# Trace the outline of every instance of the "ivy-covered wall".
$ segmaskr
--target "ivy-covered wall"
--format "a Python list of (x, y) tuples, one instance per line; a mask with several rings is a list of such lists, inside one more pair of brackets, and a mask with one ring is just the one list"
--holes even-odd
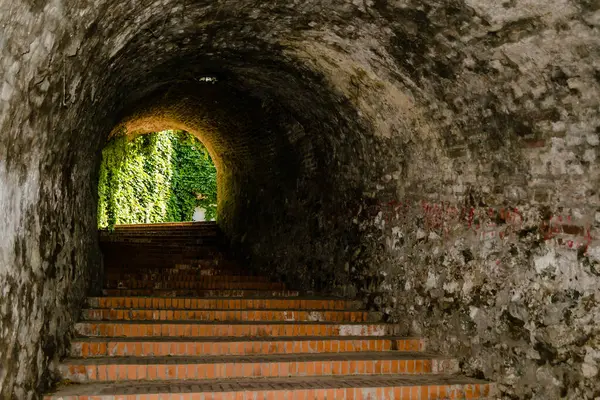
[(195, 208), (199, 206), (206, 210), (205, 217), (209, 221), (216, 218), (217, 189), (216, 178), (216, 169), (206, 149), (200, 141), (185, 131), (168, 130), (139, 136), (134, 138), (123, 136), (114, 137), (103, 149), (98, 188), (98, 227), (108, 227), (117, 224), (191, 221)]

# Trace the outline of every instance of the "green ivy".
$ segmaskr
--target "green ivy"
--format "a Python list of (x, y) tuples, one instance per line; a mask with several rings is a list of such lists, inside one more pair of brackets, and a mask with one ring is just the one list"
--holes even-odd
[(170, 130), (139, 136), (133, 139), (122, 136), (112, 139), (103, 150), (99, 177), (98, 192), (99, 197), (98, 210), (98, 227), (112, 227), (117, 224), (171, 222), (191, 221), (196, 206), (205, 209), (205, 219), (210, 220), (216, 219), (216, 169), (206, 149), (201, 142), (187, 132)]

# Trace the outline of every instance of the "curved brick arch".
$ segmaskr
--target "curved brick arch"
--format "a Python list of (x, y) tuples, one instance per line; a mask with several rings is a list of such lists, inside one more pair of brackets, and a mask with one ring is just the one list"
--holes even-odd
[[(284, 2), (148, 0), (136, 1), (0, 0), (0, 216), (0, 397), (33, 398), (53, 380), (58, 360), (68, 349), (70, 331), (87, 289), (98, 283), (100, 266), (95, 214), (96, 177), (101, 147), (114, 127), (147, 103), (168, 111), (182, 92), (197, 96), (192, 105), (173, 113), (173, 124), (204, 114), (201, 126), (224, 170), (229, 171), (220, 206), (224, 231), (253, 267), (300, 288), (357, 297), (401, 324), (403, 334), (425, 334), (438, 350), (461, 357), (464, 372), (501, 382), (504, 398), (598, 398), (599, 249), (599, 42), (598, 2), (569, 0), (500, 2), (483, 0), (345, 2), (335, 1)], [(201, 80), (215, 75), (215, 85)]]

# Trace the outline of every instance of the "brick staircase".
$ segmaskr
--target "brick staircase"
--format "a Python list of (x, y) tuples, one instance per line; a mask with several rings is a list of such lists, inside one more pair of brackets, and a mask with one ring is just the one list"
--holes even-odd
[(381, 314), (362, 310), (359, 302), (336, 298), (314, 298), (286, 288), (284, 284), (245, 271), (226, 259), (220, 250), (218, 229), (214, 223), (183, 223), (121, 226), (112, 233), (101, 232), (101, 241), (105, 259), (105, 286), (103, 297), (89, 297), (77, 326), (70, 356), (61, 366), (62, 381), (54, 392), (45, 396), (47, 400), (172, 399), (184, 400), (369, 399), (491, 399), (495, 388), (491, 383), (458, 376), (456, 361), (426, 351), (424, 339), (396, 337), (396, 326), (380, 322)]

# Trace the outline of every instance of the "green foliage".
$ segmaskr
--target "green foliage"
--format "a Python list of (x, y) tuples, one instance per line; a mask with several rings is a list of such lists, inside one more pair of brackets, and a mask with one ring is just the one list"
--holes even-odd
[(164, 131), (137, 137), (131, 140), (124, 136), (115, 138), (108, 143), (102, 153), (98, 190), (99, 199), (98, 208), (98, 223), (100, 227), (111, 227), (117, 224), (191, 221), (196, 206), (206, 209), (205, 218), (210, 221), (216, 218), (216, 169), (205, 147), (194, 137), (184, 131)]

